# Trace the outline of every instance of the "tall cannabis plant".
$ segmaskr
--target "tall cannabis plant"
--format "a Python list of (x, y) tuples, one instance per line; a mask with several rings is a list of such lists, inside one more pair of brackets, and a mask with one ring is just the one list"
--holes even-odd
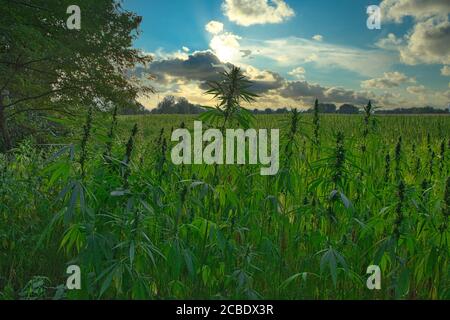
[(205, 121), (209, 121), (219, 123), (221, 122), (221, 129), (223, 130), (229, 122), (237, 121), (242, 126), (246, 128), (249, 127), (253, 120), (253, 114), (241, 106), (242, 102), (250, 103), (255, 102), (258, 95), (250, 91), (252, 84), (252, 82), (245, 76), (240, 68), (233, 66), (231, 70), (227, 70), (221, 73), (221, 80), (208, 82), (209, 88), (205, 93), (214, 97), (218, 102), (217, 106), (202, 114), (201, 119)]

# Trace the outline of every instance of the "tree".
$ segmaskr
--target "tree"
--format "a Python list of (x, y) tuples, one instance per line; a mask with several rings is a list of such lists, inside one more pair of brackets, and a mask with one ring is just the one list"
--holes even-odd
[(123, 115), (141, 115), (150, 114), (150, 110), (146, 109), (143, 105), (137, 102), (134, 104), (127, 105), (119, 108), (118, 109), (118, 114)]
[(159, 103), (156, 109), (152, 110), (152, 113), (157, 114), (198, 114), (204, 112), (204, 108), (200, 106), (190, 103), (187, 99), (183, 97), (177, 98), (171, 95), (164, 97), (163, 101)]
[(332, 104), (326, 104), (322, 103), (318, 106), (320, 114), (321, 113), (335, 113), (337, 108), (336, 109), (336, 105)]
[(166, 96), (165, 96), (162, 101), (158, 103), (157, 109), (159, 112), (157, 113), (165, 113), (169, 114), (173, 113), (172, 109), (176, 102), (176, 98), (174, 96), (170, 95)]
[(177, 113), (182, 114), (189, 114), (191, 111), (191, 106), (192, 106), (186, 98), (182, 97), (180, 98), (179, 98), (175, 106), (176, 110)]
[(283, 114), (288, 113), (288, 111), (286, 107), (282, 107), (284, 108), (280, 108), (276, 110), (275, 111), (276, 114)]
[(139, 51), (131, 48), (133, 39), (139, 34), (138, 28), (142, 18), (121, 8), (120, 2), (113, 0), (78, 0), (77, 4), (81, 10), (81, 30), (70, 30), (66, 22), (69, 16), (66, 9), (74, 2), (69, 0), (42, 0), (26, 1), (0, 0), (1, 15), (0, 24), (0, 92), (4, 93), (0, 97), (0, 135), (4, 151), (8, 150), (14, 145), (10, 133), (9, 123), (16, 123), (20, 115), (32, 113), (48, 114), (72, 114), (85, 105), (106, 106), (115, 104), (127, 104), (134, 101), (138, 94), (149, 94), (153, 88), (143, 86), (139, 80), (129, 76), (129, 70), (137, 64), (145, 65), (151, 61), (150, 57), (144, 55)]
[(359, 109), (355, 106), (350, 104), (343, 104), (339, 109), (337, 112), (337, 113), (344, 114), (357, 114), (359, 113)]

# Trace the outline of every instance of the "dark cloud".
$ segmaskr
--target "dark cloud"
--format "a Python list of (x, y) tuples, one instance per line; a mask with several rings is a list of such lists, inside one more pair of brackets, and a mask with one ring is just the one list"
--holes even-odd
[[(149, 73), (155, 77), (157, 82), (161, 84), (167, 84), (171, 82), (172, 78), (176, 78), (177, 80), (194, 81), (204, 82), (218, 79), (219, 73), (225, 71), (225, 66), (211, 51), (200, 51), (190, 55), (185, 59), (175, 57), (173, 58), (169, 58), (153, 61), (147, 69), (139, 68), (135, 69), (135, 74), (139, 77), (145, 73)], [(229, 63), (227, 67), (232, 67)]]
[(325, 88), (317, 84), (310, 84), (306, 81), (290, 81), (292, 82), (287, 82), (285, 86), (279, 91), (280, 95), (286, 98), (298, 99), (304, 97), (315, 97), (319, 99), (324, 99), (324, 94)]
[(185, 79), (185, 80), (198, 81), (202, 82), (216, 80), (218, 77), (218, 73), (225, 70), (222, 63), (212, 52), (206, 51), (198, 52), (191, 55), (185, 60), (178, 58), (162, 60), (153, 62), (150, 66), (150, 72), (155, 75), (159, 79), (166, 79), (167, 76)]
[(338, 87), (324, 87), (318, 84), (311, 84), (306, 81), (292, 81), (288, 82), (287, 81), (285, 86), (278, 91), (280, 95), (285, 98), (299, 99), (308, 98), (316, 98), (325, 103), (342, 103), (365, 104), (370, 98), (368, 94), (345, 89)]
[[(231, 68), (232, 64), (223, 64), (211, 51), (200, 51), (188, 56), (188, 59), (172, 58), (154, 61), (149, 67), (148, 72), (155, 76), (159, 83), (166, 83), (170, 82), (171, 78), (181, 79), (187, 81), (199, 81), (201, 89), (208, 89), (207, 82), (220, 79), (219, 73), (225, 71), (225, 67)], [(283, 85), (285, 80), (277, 73), (266, 70), (265, 74), (257, 75), (252, 79), (253, 84), (252, 89), (256, 93), (261, 94), (273, 89), (278, 89)], [(140, 69), (136, 71), (138, 75), (144, 70)], [(267, 80), (267, 75), (270, 75), (271, 80)]]
[(374, 102), (378, 101), (369, 95), (371, 94), (364, 92), (358, 92), (338, 87), (331, 87), (325, 91), (325, 102), (346, 103), (351, 103), (356, 104), (363, 105), (367, 104), (370, 99)]
[[(271, 96), (278, 95), (284, 98), (291, 98), (296, 100), (312, 98), (316, 98), (325, 103), (342, 103), (365, 104), (369, 99), (367, 94), (341, 88), (337, 87), (324, 87), (318, 84), (311, 84), (304, 80), (294, 81), (288, 81), (278, 73), (266, 70), (260, 71), (254, 68), (247, 69), (248, 75), (252, 82), (251, 90), (260, 95), (270, 93)], [(187, 59), (177, 58), (169, 58), (154, 61), (149, 67), (148, 71), (156, 77), (156, 81), (161, 84), (168, 84), (181, 80), (188, 82), (194, 81), (199, 83), (199, 87), (203, 90), (208, 89), (207, 82), (216, 80), (220, 77), (219, 73), (225, 71), (226, 67), (231, 68), (231, 64), (224, 65), (211, 51), (200, 51), (189, 55)], [(138, 76), (144, 70), (139, 68), (136, 72)]]
[(253, 83), (251, 88), (254, 92), (258, 94), (262, 94), (266, 93), (270, 90), (281, 89), (279, 88), (283, 87), (286, 81), (282, 76), (277, 73), (269, 71), (264, 72), (271, 76), (271, 80), (267, 80), (264, 76), (265, 75), (259, 75), (255, 76), (252, 80)]

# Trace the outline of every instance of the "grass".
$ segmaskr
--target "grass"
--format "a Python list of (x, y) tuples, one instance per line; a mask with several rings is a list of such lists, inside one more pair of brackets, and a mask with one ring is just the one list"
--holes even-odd
[[(281, 171), (274, 177), (260, 177), (258, 166), (174, 166), (170, 160), (170, 130), (185, 126), (192, 129), (195, 116), (119, 116), (116, 128), (109, 117), (94, 113), (84, 126), (76, 125), (74, 135), (65, 139), (66, 146), (36, 146), (30, 141), (23, 143), (8, 156), (0, 155), (0, 298), (145, 299), (450, 299), (449, 239), (450, 181), (450, 118), (446, 116), (373, 116), (368, 120), (362, 116), (319, 115), (319, 121), (312, 115), (260, 115), (255, 122), (258, 128), (281, 128)], [(78, 291), (65, 290), (66, 268), (72, 264), (80, 265), (82, 273), (82, 289)], [(366, 270), (371, 265), (379, 265), (382, 271), (382, 290), (368, 290)]]

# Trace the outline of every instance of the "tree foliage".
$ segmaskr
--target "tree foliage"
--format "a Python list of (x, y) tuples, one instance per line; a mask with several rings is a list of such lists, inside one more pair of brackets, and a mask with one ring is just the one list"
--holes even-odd
[(0, 102), (0, 130), (4, 149), (8, 149), (12, 146), (14, 138), (10, 136), (20, 124), (29, 123), (30, 116), (56, 114), (73, 114), (84, 106), (93, 105), (104, 109), (113, 104), (129, 104), (140, 94), (147, 94), (151, 92), (151, 88), (142, 85), (141, 81), (130, 76), (130, 70), (137, 64), (146, 64), (152, 61), (150, 57), (131, 47), (133, 39), (139, 34), (140, 17), (123, 9), (120, 2), (113, 0), (100, 0), (94, 1), (84, 0), (76, 1), (81, 11), (81, 30), (68, 30), (67, 21), (70, 16), (67, 12), (67, 8), (74, 3), (67, 0), (40, 0), (26, 1), (0, 0), (2, 11), (0, 22), (0, 91), (2, 95)]

